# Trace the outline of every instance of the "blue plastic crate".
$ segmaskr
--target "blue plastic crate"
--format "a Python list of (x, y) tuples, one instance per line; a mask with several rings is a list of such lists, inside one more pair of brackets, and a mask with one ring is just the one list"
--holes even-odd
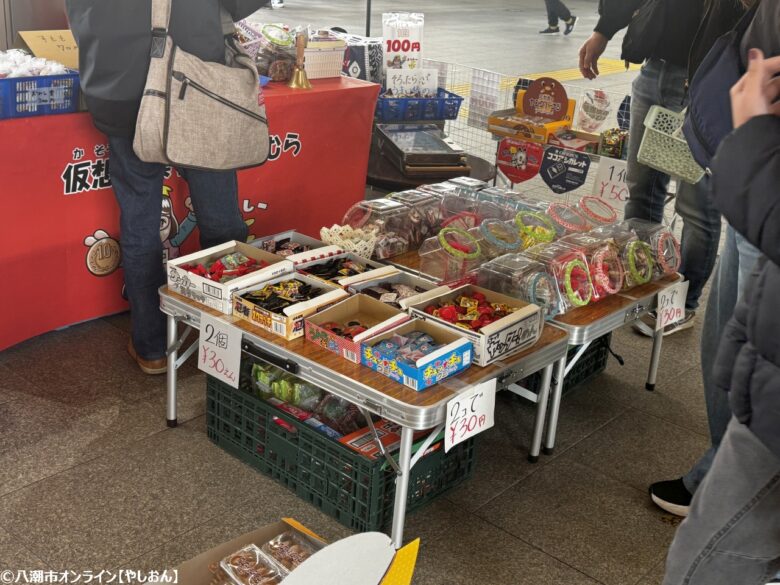
[(379, 95), (375, 118), (379, 122), (387, 123), (398, 122), (452, 120), (457, 119), (463, 98), (455, 94), (439, 88), (437, 98), (396, 98)]
[(59, 75), (12, 78), (0, 79), (0, 119), (16, 118), (74, 112), (78, 111), (79, 101), (79, 75), (76, 71)]

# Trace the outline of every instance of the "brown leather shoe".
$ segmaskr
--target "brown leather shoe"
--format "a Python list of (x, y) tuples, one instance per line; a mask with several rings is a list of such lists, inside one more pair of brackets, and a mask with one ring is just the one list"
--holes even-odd
[(137, 355), (131, 339), (129, 340), (127, 350), (129, 354), (136, 362), (141, 370), (148, 375), (157, 375), (167, 373), (167, 358), (162, 358), (154, 360), (147, 360)]

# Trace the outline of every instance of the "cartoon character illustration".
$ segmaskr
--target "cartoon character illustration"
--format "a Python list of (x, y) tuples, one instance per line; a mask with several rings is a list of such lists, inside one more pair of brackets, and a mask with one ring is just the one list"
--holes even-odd
[(511, 148), (512, 156), (512, 166), (519, 169), (525, 171), (527, 168), (528, 159), (526, 150), (521, 148), (513, 147)]
[(187, 197), (185, 204), (189, 211), (187, 216), (180, 224), (174, 213), (171, 198), (171, 187), (164, 186), (163, 189), (162, 210), (160, 224), (160, 237), (164, 247), (163, 254), (163, 261), (166, 262), (170, 259), (177, 258), (180, 252), (180, 247), (192, 233), (197, 224), (197, 222), (192, 205), (191, 198)]
[(87, 268), (91, 274), (102, 277), (113, 273), (121, 265), (121, 251), (119, 243), (104, 230), (96, 230), (93, 235), (87, 236), (84, 240), (84, 244), (88, 249), (85, 260)]

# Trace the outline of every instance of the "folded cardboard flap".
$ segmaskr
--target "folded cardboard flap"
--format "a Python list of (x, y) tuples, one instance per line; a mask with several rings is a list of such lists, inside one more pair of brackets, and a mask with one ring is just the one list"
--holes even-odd
[(384, 303), (362, 294), (358, 294), (347, 299), (310, 318), (311, 322), (318, 326), (328, 322), (334, 322), (345, 325), (350, 321), (357, 321), (370, 329), (400, 315), (404, 317), (404, 314)]
[(67, 30), (19, 31), (15, 44), (16, 48), (24, 49), (34, 56), (61, 63), (67, 68), (77, 70), (79, 66), (79, 58), (78, 47), (71, 31)]

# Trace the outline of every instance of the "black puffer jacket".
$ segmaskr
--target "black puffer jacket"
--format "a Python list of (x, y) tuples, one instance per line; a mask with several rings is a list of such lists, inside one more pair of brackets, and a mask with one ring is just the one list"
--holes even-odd
[[(79, 46), (81, 83), (88, 108), (98, 129), (109, 135), (132, 136), (150, 61), (151, 33), (151, 0), (65, 0), (71, 29)], [(220, 62), (224, 60), (225, 52), (219, 1), (235, 20), (243, 19), (267, 3), (269, 0), (172, 0), (170, 32), (178, 46), (205, 61)]]
[[(714, 202), (732, 226), (764, 254), (750, 280), (721, 341), (714, 374), (715, 385), (730, 393), (730, 402), (734, 415), (743, 423), (770, 449), (780, 458), (780, 116), (759, 116), (744, 124), (723, 141), (714, 160), (712, 185)], [(764, 0), (759, 7), (756, 17), (744, 40), (743, 49), (762, 48), (768, 57), (780, 54), (780, 1)]]

